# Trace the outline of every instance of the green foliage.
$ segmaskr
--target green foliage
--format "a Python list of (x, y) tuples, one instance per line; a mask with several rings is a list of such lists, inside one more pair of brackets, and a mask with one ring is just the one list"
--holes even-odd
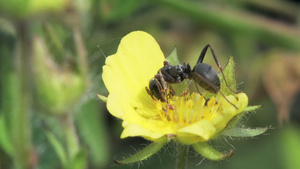
[(125, 17), (131, 15), (131, 14), (137, 7), (139, 3), (139, 1), (137, 0), (129, 0), (125, 1), (121, 0), (103, 0), (105, 1), (100, 1), (101, 13), (104, 17), (104, 19), (109, 20), (117, 20)]
[(59, 158), (62, 165), (62, 166), (66, 167), (68, 163), (67, 156), (67, 155), (64, 149), (64, 145), (63, 147), (61, 140), (60, 142), (59, 140), (50, 130), (46, 128), (45, 131), (45, 135), (46, 133), (47, 138), (57, 154), (57, 155)]
[(0, 116), (0, 145), (3, 150), (9, 155), (11, 156), (12, 154), (13, 149), (10, 138), (8, 131), (9, 131), (7, 127), (7, 125), (4, 117), (2, 116)]
[[(96, 166), (103, 167), (108, 163), (110, 155), (109, 147), (107, 146), (108, 144), (108, 132), (105, 123), (104, 115), (102, 114), (98, 114), (98, 109), (97, 109), (101, 103), (98, 99), (94, 100), (91, 100), (87, 102), (80, 108), (76, 114), (75, 119), (77, 123), (79, 128), (79, 132), (82, 137), (82, 139), (85, 143), (90, 152), (89, 152), (92, 163)], [(103, 107), (102, 105), (101, 108)]]
[(300, 166), (300, 162), (298, 158), (299, 156), (300, 148), (299, 144), (298, 144), (300, 140), (299, 127), (300, 126), (292, 125), (290, 126), (289, 126), (285, 129), (281, 131), (280, 136), (281, 145), (279, 146), (280, 150), (282, 153), (282, 157), (285, 164), (285, 168), (290, 169), (297, 167), (295, 166)]

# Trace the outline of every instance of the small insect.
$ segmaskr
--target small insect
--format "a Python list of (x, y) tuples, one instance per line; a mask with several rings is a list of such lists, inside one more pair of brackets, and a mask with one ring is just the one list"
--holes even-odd
[[(164, 61), (164, 65), (153, 78), (149, 81), (149, 90), (146, 86), (146, 90), (151, 97), (159, 100), (163, 102), (168, 102), (168, 95), (175, 95), (173, 88), (168, 84), (172, 84), (181, 83), (183, 80), (188, 79), (193, 80), (197, 84), (205, 90), (211, 93), (215, 94), (219, 92), (225, 99), (237, 109), (235, 105), (228, 100), (220, 90), (220, 80), (219, 76), (217, 72), (213, 67), (206, 63), (202, 63), (208, 48), (210, 48), (214, 59), (221, 73), (225, 77), (221, 66), (210, 44), (207, 44), (203, 49), (198, 59), (197, 63), (193, 69), (191, 69), (191, 65), (183, 63), (183, 65), (173, 65), (166, 61)], [(225, 78), (224, 77), (224, 81), (226, 85), (232, 92), (237, 93), (230, 88)], [(200, 93), (198, 89), (197, 85), (196, 86), (199, 93)]]

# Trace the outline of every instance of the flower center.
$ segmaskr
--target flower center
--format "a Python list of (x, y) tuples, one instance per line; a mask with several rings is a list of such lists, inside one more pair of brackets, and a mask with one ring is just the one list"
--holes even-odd
[(168, 99), (168, 103), (164, 102), (159, 102), (161, 101), (156, 102), (156, 106), (159, 111), (159, 116), (160, 114), (161, 119), (167, 121), (171, 123), (177, 128), (179, 128), (187, 126), (192, 124), (198, 121), (205, 119), (209, 120), (213, 118), (216, 114), (220, 107), (220, 104), (216, 101), (215, 97), (211, 97), (209, 100), (205, 99), (203, 94), (202, 96), (198, 93), (193, 92), (192, 94), (188, 93), (183, 96), (175, 96)]

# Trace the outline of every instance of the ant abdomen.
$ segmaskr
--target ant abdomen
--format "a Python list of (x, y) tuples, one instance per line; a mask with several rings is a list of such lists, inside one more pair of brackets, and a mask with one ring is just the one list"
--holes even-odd
[(191, 74), (190, 79), (194, 80), (195, 82), (205, 90), (212, 93), (218, 93), (218, 92), (220, 89), (220, 80), (218, 74), (214, 68), (213, 68), (209, 65), (205, 63), (198, 63), (194, 68)]

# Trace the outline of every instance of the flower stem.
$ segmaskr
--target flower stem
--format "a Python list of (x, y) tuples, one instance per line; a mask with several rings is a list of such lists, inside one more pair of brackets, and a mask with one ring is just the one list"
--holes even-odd
[(186, 168), (186, 164), (188, 152), (189, 150), (189, 146), (188, 146), (178, 143), (177, 146), (177, 160), (176, 169), (184, 169)]

